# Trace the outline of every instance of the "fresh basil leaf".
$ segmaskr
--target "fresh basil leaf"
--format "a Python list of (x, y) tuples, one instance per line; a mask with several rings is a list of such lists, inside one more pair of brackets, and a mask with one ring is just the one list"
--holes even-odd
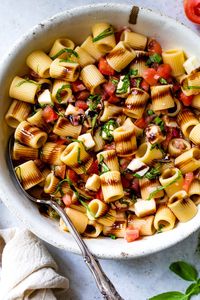
[(114, 240), (116, 239), (116, 236), (112, 234), (110, 234), (109, 237)]
[(163, 84), (168, 84), (168, 82), (166, 81), (167, 80), (161, 77), (159, 80), (160, 83)]
[(104, 38), (113, 34), (114, 34), (113, 28), (110, 26), (110, 27), (106, 29), (98, 35), (99, 36), (94, 37), (92, 41), (95, 42), (96, 42)]
[(146, 63), (146, 65), (150, 66), (152, 63), (156, 63), (160, 64), (162, 62), (162, 58), (161, 55), (160, 55), (156, 53), (150, 56), (149, 57)]
[(189, 281), (196, 281), (197, 279), (198, 273), (195, 267), (194, 267), (190, 264), (187, 263), (183, 261), (178, 261), (173, 263), (172, 263), (169, 268), (170, 270), (179, 276), (183, 279)]
[(188, 298), (189, 300), (191, 296), (200, 294), (200, 288), (197, 283), (192, 283), (186, 290), (185, 294), (189, 296)]
[(140, 84), (143, 79), (141, 78), (136, 78), (135, 80), (136, 84), (136, 88), (140, 88)]
[(97, 107), (101, 100), (101, 96), (99, 95), (90, 95), (88, 98), (89, 103), (88, 104), (90, 110), (92, 111), (96, 111)]
[(184, 297), (186, 296), (182, 293), (177, 291), (171, 291), (173, 292), (168, 292), (161, 294), (158, 295), (148, 299), (149, 300), (184, 300), (188, 299)]
[(200, 89), (200, 86), (184, 86), (183, 89), (186, 90), (199, 89)]
[(159, 176), (161, 174), (160, 170), (160, 166), (157, 167), (149, 169), (151, 170), (145, 174), (144, 177), (150, 180), (152, 180)]
[(138, 74), (138, 69), (130, 69), (129, 71), (129, 75), (131, 76), (134, 75), (132, 76), (137, 76)]
[(63, 102), (62, 101), (62, 96), (61, 95), (62, 91), (66, 89), (66, 88), (70, 88), (70, 84), (66, 84), (62, 85), (57, 91), (56, 94), (56, 98), (59, 103)]
[(20, 87), (22, 84), (27, 83), (32, 83), (39, 86), (40, 84), (39, 83), (28, 78), (26, 78), (24, 79), (17, 84), (16, 87)]
[(165, 226), (163, 224), (159, 224), (158, 228), (157, 233), (162, 233), (162, 230)]
[(104, 158), (102, 154), (100, 154), (100, 159), (99, 164), (101, 167), (101, 174), (105, 173), (110, 171), (109, 167), (107, 165), (104, 161)]
[(127, 93), (128, 90), (130, 86), (130, 83), (129, 74), (126, 74), (122, 80), (122, 84), (123, 83), (121, 88), (119, 88), (116, 90), (116, 94), (123, 94)]
[(156, 118), (155, 116), (154, 123), (159, 126), (161, 131), (164, 131), (165, 127), (164, 121), (159, 117), (157, 116)]
[(149, 116), (154, 115), (155, 114), (153, 110), (148, 110), (147, 113)]
[(134, 174), (133, 175), (133, 176), (139, 179), (143, 178), (144, 177), (136, 173)]
[(66, 53), (66, 52), (71, 54), (72, 55), (76, 56), (74, 57), (79, 57), (78, 53), (75, 51), (69, 48), (64, 48), (62, 49), (53, 56), (51, 58), (53, 61), (55, 59), (64, 53)]
[(113, 132), (116, 127), (117, 129), (117, 124), (115, 120), (112, 119), (110, 120), (103, 125), (101, 129), (101, 134), (102, 138), (111, 142), (113, 139)]

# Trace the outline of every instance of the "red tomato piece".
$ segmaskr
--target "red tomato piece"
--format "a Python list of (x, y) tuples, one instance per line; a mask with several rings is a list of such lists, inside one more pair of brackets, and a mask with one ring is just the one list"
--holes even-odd
[(145, 80), (150, 86), (155, 85), (157, 84), (158, 78), (159, 78), (157, 73), (155, 69), (151, 68), (146, 69), (143, 73), (143, 76)]
[(62, 200), (64, 203), (66, 207), (70, 207), (70, 206), (72, 203), (72, 198), (69, 194), (65, 194), (62, 198)]
[(79, 92), (85, 90), (86, 88), (81, 80), (76, 80), (76, 81), (71, 83), (71, 87), (73, 92)]
[(134, 125), (142, 129), (144, 129), (147, 125), (145, 118), (141, 118), (137, 120), (134, 122)]
[(103, 85), (104, 91), (105, 91), (107, 95), (111, 96), (115, 93), (116, 87), (111, 81), (109, 81)]
[(104, 201), (103, 192), (102, 194), (102, 190), (101, 187), (97, 193), (96, 192), (95, 198), (100, 200), (103, 201)]
[(185, 176), (183, 186), (183, 191), (184, 189), (187, 193), (188, 192), (192, 182), (194, 178), (194, 176), (193, 172), (188, 172), (190, 173), (186, 173)]
[(200, 0), (184, 0), (184, 9), (185, 13), (189, 20), (197, 24), (200, 24)]
[(121, 180), (123, 188), (129, 188), (131, 184), (131, 181), (125, 177), (123, 176), (122, 175)]
[(88, 106), (88, 105), (85, 101), (81, 100), (77, 100), (75, 103), (75, 107), (77, 107), (84, 110), (87, 110)]
[(117, 95), (113, 95), (109, 97), (108, 102), (112, 104), (118, 103), (120, 101), (119, 97), (115, 96)]
[(42, 113), (42, 116), (46, 123), (49, 123), (54, 121), (58, 119), (58, 114), (56, 114), (56, 113), (51, 106), (47, 105), (44, 109)]
[(124, 237), (127, 242), (132, 242), (139, 238), (140, 234), (139, 233), (139, 229), (135, 229), (131, 226), (127, 227), (127, 228), (125, 232), (125, 237)]
[(115, 70), (109, 65), (106, 59), (107, 58), (102, 58), (104, 57), (100, 58), (98, 65), (99, 71), (104, 75), (113, 76), (115, 74)]
[(81, 91), (77, 93), (76, 94), (75, 98), (77, 99), (75, 100), (80, 100), (84, 101), (87, 100), (90, 95), (90, 92), (86, 90), (82, 90), (84, 91)]
[(161, 77), (165, 79), (167, 79), (171, 76), (171, 72), (172, 70), (170, 65), (168, 64), (162, 64), (158, 67), (157, 72), (157, 74)]
[(67, 177), (73, 182), (77, 182), (78, 181), (78, 177), (77, 173), (73, 170), (72, 169), (68, 169), (67, 172)]
[(147, 83), (148, 82), (143, 79), (140, 86), (141, 86), (142, 89), (148, 92), (149, 90), (149, 84)]
[(155, 39), (151, 39), (148, 44), (147, 49), (150, 55), (154, 54), (156, 53), (160, 55), (162, 54), (162, 50), (161, 46)]
[(192, 101), (194, 97), (193, 95), (187, 96), (182, 92), (181, 92), (179, 96), (179, 100), (186, 106), (190, 106), (192, 103)]
[(98, 167), (98, 161), (96, 160), (94, 161), (93, 161), (92, 165), (90, 167), (87, 172), (89, 175), (96, 174), (98, 175), (99, 174)]

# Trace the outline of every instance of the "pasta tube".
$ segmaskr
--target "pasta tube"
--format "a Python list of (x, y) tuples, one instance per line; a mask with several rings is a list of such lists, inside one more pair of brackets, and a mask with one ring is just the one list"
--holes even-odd
[(78, 63), (70, 61), (64, 60), (57, 58), (51, 63), (50, 68), (50, 76), (53, 78), (59, 79), (67, 81), (72, 82), (76, 81), (79, 75), (79, 73), (80, 67)]
[(194, 126), (199, 124), (199, 122), (197, 118), (196, 117), (193, 112), (188, 109), (182, 111), (178, 114), (177, 121), (185, 137), (186, 136), (188, 138), (192, 129), (194, 128)]
[(102, 52), (98, 49), (97, 44), (92, 41), (92, 37), (91, 36), (87, 36), (89, 37), (82, 43), (81, 48), (83, 49), (92, 56), (95, 60), (99, 60), (101, 56), (103, 56)]
[(110, 209), (105, 215), (100, 217), (97, 220), (96, 218), (96, 222), (105, 226), (111, 226), (115, 223), (116, 219), (116, 210), (114, 210)]
[(90, 220), (95, 220), (95, 219), (100, 217), (104, 215), (105, 215), (108, 210), (109, 209), (107, 204), (98, 199), (93, 199), (93, 200), (89, 202), (87, 211), (87, 215)]
[(159, 192), (155, 193), (154, 198), (156, 200), (163, 197), (164, 195), (164, 191), (159, 189), (161, 186), (158, 180), (156, 179), (150, 180), (146, 178), (141, 178), (143, 179), (139, 179), (140, 190), (141, 192), (141, 196), (143, 200), (147, 200), (152, 192), (154, 192), (158, 189), (158, 191)]
[(155, 147), (151, 145), (151, 143), (144, 142), (146, 143), (142, 143), (138, 148), (136, 152), (136, 158), (140, 159), (143, 163), (148, 164), (149, 164), (155, 159), (161, 159), (163, 156), (163, 154), (160, 149), (155, 146)]
[(93, 43), (95, 43), (98, 50), (104, 54), (109, 52), (114, 48), (116, 44), (115, 40), (114, 31), (111, 25), (107, 23), (97, 23), (92, 26), (93, 39)]
[(10, 127), (15, 128), (19, 125), (19, 123), (25, 120), (28, 116), (31, 110), (31, 106), (27, 103), (21, 101), (15, 100), (14, 100), (11, 104), (6, 114), (5, 119), (7, 123)]
[(172, 86), (170, 85), (162, 85), (158, 86), (152, 86), (151, 89), (152, 107), (153, 111), (165, 110), (174, 107), (174, 100), (172, 96), (171, 91)]
[(123, 197), (124, 195), (124, 193), (122, 185), (120, 176), (120, 172), (116, 171), (109, 171), (105, 173), (104, 173), (100, 176), (101, 182), (102, 191), (105, 203), (106, 202), (112, 202), (117, 200)]
[(100, 85), (106, 81), (106, 80), (104, 77), (100, 72), (95, 65), (91, 64), (84, 67), (81, 72), (81, 75), (83, 82), (88, 89), (90, 90), (91, 94), (96, 94)]
[(200, 204), (200, 180), (196, 178), (192, 181), (192, 182), (188, 192), (188, 195), (190, 198), (195, 204), (196, 205)]
[(165, 187), (165, 192), (167, 193), (168, 197), (170, 197), (175, 193), (181, 189), (182, 189), (183, 183), (183, 177), (179, 169), (175, 168), (172, 168), (164, 170), (159, 178), (159, 180), (162, 186)]
[(185, 61), (185, 56), (183, 50), (179, 49), (171, 49), (169, 50), (163, 51), (162, 54), (163, 61), (165, 64), (169, 64), (172, 70), (172, 75), (176, 77), (181, 75), (185, 73), (185, 71), (183, 65)]
[(29, 55), (26, 60), (26, 63), (28, 66), (30, 68), (42, 78), (49, 78), (50, 76), (49, 69), (50, 71), (50, 66), (52, 62), (51, 58), (44, 52), (40, 50), (35, 50), (37, 51), (34, 51), (30, 54)]
[(65, 50), (71, 49), (73, 50), (75, 46), (74, 42), (69, 39), (65, 38), (58, 38), (60, 39), (56, 39), (49, 53), (49, 56), (53, 59), (58, 58), (63, 59), (67, 59), (71, 54), (71, 52)]
[(55, 103), (57, 103), (64, 104), (69, 102), (67, 101), (72, 99), (72, 92), (71, 88), (70, 83), (67, 82), (63, 80), (55, 80), (53, 84), (52, 94), (52, 98)]
[(190, 130), (189, 139), (196, 145), (200, 145), (200, 133), (199, 135), (200, 131), (200, 123), (198, 124), (192, 128), (191, 132)]
[(194, 147), (178, 156), (175, 160), (175, 166), (180, 169), (183, 174), (190, 172), (192, 172), (199, 168), (200, 168), (200, 151), (199, 149)]
[(143, 90), (138, 88), (133, 88), (131, 93), (127, 98), (125, 101), (125, 107), (123, 110), (124, 113), (130, 117), (138, 119), (142, 117), (143, 112), (144, 112), (147, 101), (149, 98), (149, 94)]
[(17, 142), (15, 142), (13, 148), (12, 158), (15, 160), (34, 160), (38, 158), (38, 149), (25, 146)]
[(103, 226), (102, 225), (97, 223), (97, 222), (90, 220), (89, 219), (88, 224), (85, 230), (84, 235), (84, 236), (92, 238), (97, 238), (101, 233), (103, 229)]
[(154, 223), (154, 227), (155, 227), (157, 231), (162, 230), (162, 232), (168, 231), (174, 228), (176, 219), (175, 215), (172, 212), (169, 208), (163, 205), (159, 207), (155, 215)]
[(144, 50), (146, 46), (147, 42), (147, 37), (145, 36), (144, 35), (129, 31), (130, 30), (124, 30), (121, 35), (120, 39), (125, 42), (128, 43), (131, 48), (140, 50)]
[(117, 221), (111, 226), (104, 226), (103, 229), (103, 234), (106, 236), (114, 235), (116, 237), (123, 238), (125, 236), (125, 232), (127, 225), (126, 221)]
[(139, 229), (140, 235), (141, 236), (150, 236), (154, 234), (156, 230), (155, 231), (154, 224), (154, 215), (141, 218), (139, 218), (134, 215), (129, 215), (128, 218), (128, 225), (134, 226), (132, 227), (135, 229)]
[[(68, 216), (78, 232), (81, 234), (84, 233), (88, 224), (88, 220), (87, 216), (82, 213), (81, 212), (71, 208), (65, 208), (65, 211)], [(60, 222), (60, 226), (62, 230), (67, 231), (68, 231), (68, 229), (62, 219), (61, 217)]]
[(108, 170), (113, 171), (119, 171), (119, 165), (117, 157), (115, 150), (108, 150), (98, 153), (97, 156), (98, 164), (100, 164), (101, 168), (101, 172), (103, 168), (102, 164), (105, 164), (107, 166)]
[(135, 203), (134, 207), (136, 216), (138, 217), (142, 217), (150, 215), (155, 213), (156, 211), (156, 203), (154, 199), (150, 200), (140, 200)]
[(66, 136), (74, 138), (78, 138), (78, 135), (79, 137), (81, 131), (82, 125), (77, 125), (75, 126), (70, 123), (67, 118), (63, 117), (59, 117), (59, 118), (55, 124), (53, 129), (53, 133), (54, 133), (60, 136), (66, 137)]
[(175, 138), (171, 140), (170, 141), (168, 146), (168, 150), (169, 154), (173, 157), (176, 157), (180, 155), (184, 152), (185, 152), (192, 148), (191, 147), (190, 143), (184, 139), (180, 138)]
[(48, 174), (45, 180), (44, 187), (44, 192), (48, 194), (51, 194), (55, 192), (58, 184), (59, 182), (59, 180), (52, 172)]
[(65, 145), (59, 145), (55, 143), (51, 142), (47, 142), (42, 148), (40, 152), (40, 158), (43, 162), (48, 164), (51, 165), (62, 165), (63, 163), (60, 158), (61, 154), (64, 150), (65, 149)]

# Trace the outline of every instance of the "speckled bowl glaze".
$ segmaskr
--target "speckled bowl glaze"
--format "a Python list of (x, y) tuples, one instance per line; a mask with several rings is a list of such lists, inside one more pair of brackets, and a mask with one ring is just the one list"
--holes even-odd
[[(2, 61), (0, 65), (0, 99), (1, 105), (0, 118), (1, 122), (0, 131), (0, 141), (1, 145), (0, 158), (0, 197), (13, 214), (24, 223), (24, 225), (42, 239), (55, 246), (76, 253), (81, 253), (70, 234), (60, 231), (57, 224), (53, 221), (46, 218), (40, 214), (37, 207), (23, 196), (18, 194), (11, 180), (6, 163), (6, 146), (10, 132), (4, 121), (4, 116), (8, 108), (10, 101), (8, 95), (9, 86), (13, 77), (17, 74), (23, 74), (25, 70), (25, 57), (32, 51), (36, 49), (41, 49), (48, 50), (55, 39), (62, 36), (66, 36), (72, 39), (77, 43), (81, 43), (90, 32), (92, 24), (99, 21), (107, 21), (119, 28), (124, 25), (128, 25), (134, 30), (140, 33), (157, 38), (160, 41), (163, 48), (180, 47), (184, 49), (187, 54), (200, 54), (200, 38), (189, 29), (174, 20), (145, 9), (140, 8), (136, 25), (129, 25), (129, 17), (131, 9), (130, 5), (110, 4), (100, 4), (81, 7), (64, 12), (53, 17), (31, 29), (28, 34), (22, 37), (15, 45), (12, 50)], [(117, 259), (141, 257), (162, 250), (171, 246), (186, 238), (200, 227), (200, 210), (196, 217), (187, 223), (179, 224), (176, 228), (171, 231), (142, 239), (129, 244), (123, 239), (113, 240), (109, 238), (86, 239), (86, 243), (92, 252), (99, 257)]]

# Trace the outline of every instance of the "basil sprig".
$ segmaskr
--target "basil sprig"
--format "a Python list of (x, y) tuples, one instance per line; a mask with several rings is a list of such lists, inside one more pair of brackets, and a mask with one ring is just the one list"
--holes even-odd
[(74, 57), (79, 57), (77, 52), (72, 49), (68, 48), (64, 48), (59, 51), (53, 56), (50, 58), (53, 60), (57, 58), (64, 53), (71, 53), (69, 54), (76, 56)]
[(187, 281), (193, 282), (193, 283), (189, 285), (189, 286), (184, 293), (177, 291), (172, 291), (160, 294), (150, 298), (147, 300), (187, 300), (191, 299), (192, 296), (200, 294), (200, 278), (198, 278), (198, 273), (195, 267), (190, 264), (183, 261), (179, 261), (172, 263), (169, 268), (170, 270), (183, 279)]
[(113, 28), (111, 27), (110, 27), (106, 29), (105, 30), (95, 37), (94, 37), (92, 41), (95, 42), (96, 42), (104, 38), (113, 34), (114, 34)]

